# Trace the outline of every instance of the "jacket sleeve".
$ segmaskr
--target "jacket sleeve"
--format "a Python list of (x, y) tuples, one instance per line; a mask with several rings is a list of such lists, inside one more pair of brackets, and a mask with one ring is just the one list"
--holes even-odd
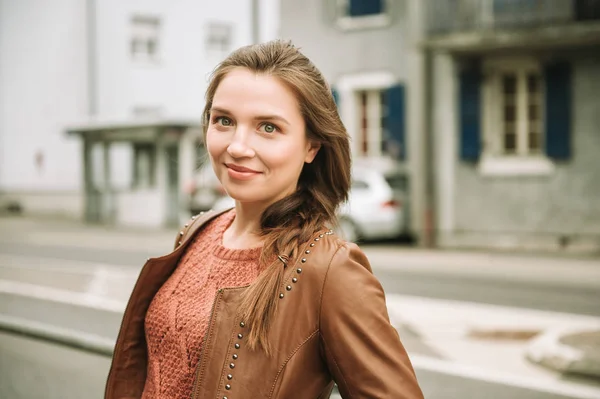
[(354, 244), (346, 244), (340, 248), (334, 256), (329, 267), (323, 288), (320, 317), (320, 329), (325, 360), (344, 399), (365, 398), (422, 399), (423, 394), (418, 384), (412, 365), (395, 329), (390, 323), (383, 290), (380, 283), (372, 273), (368, 260), (362, 251)]

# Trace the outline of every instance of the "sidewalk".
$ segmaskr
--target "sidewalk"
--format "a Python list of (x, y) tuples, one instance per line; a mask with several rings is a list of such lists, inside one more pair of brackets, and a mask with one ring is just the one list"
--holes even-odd
[[(417, 270), (421, 272), (459, 274), (502, 277), (523, 278), (529, 275), (542, 275), (562, 281), (571, 281), (573, 276), (582, 276), (591, 285), (600, 287), (600, 258), (587, 255), (544, 253), (533, 254), (495, 251), (472, 251), (417, 248), (391, 244), (368, 244), (360, 244), (374, 268)], [(0, 242), (29, 242), (40, 245), (72, 246), (72, 247), (140, 252), (155, 251), (159, 254), (171, 250), (178, 231), (176, 228), (149, 229), (91, 225), (67, 220), (37, 219), (22, 217), (0, 217)]]
[[(600, 397), (600, 376), (597, 357), (600, 346), (600, 318), (596, 317), (449, 300), (445, 300), (392, 294), (387, 296), (388, 307), (392, 324), (397, 328), (410, 353), (420, 359), (424, 356), (435, 359), (448, 367), (461, 367), (475, 373), (487, 375), (497, 373), (516, 379), (520, 378), (550, 384), (566, 378), (598, 387), (598, 397)], [(593, 384), (593, 378), (599, 382)]]
[(578, 256), (561, 256), (550, 253), (546, 254), (529, 254), (492, 251), (488, 252), (480, 251), (462, 251), (438, 249), (428, 249), (386, 246), (378, 245), (363, 245), (362, 248), (367, 255), (373, 267), (382, 269), (411, 271), (443, 275), (487, 277), (515, 281), (531, 279), (531, 277), (548, 283), (557, 282), (593, 288), (600, 288), (600, 257)]

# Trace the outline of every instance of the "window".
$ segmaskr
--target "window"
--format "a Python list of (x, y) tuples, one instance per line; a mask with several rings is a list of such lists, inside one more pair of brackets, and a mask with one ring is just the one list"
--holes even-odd
[(152, 144), (138, 143), (133, 143), (133, 187), (140, 189), (150, 188), (155, 186), (155, 148)]
[(231, 50), (232, 46), (233, 27), (231, 23), (217, 22), (209, 22), (206, 27), (206, 38), (205, 45), (207, 50), (208, 56), (220, 59), (226, 57)]
[(375, 15), (383, 13), (383, 0), (347, 0), (347, 14), (352, 17), (358, 17), (370, 15)]
[(479, 167), (481, 173), (488, 175), (545, 175), (554, 171), (554, 165), (546, 153), (545, 110), (545, 83), (542, 65), (534, 60), (523, 58), (494, 58), (485, 61), (483, 65), (483, 121), (483, 148), (481, 161)]
[(384, 27), (390, 24), (390, 19), (388, 13), (388, 0), (338, 0), (338, 26), (346, 30)]
[(587, 20), (600, 20), (600, 2), (597, 0), (575, 0), (575, 8), (576, 20), (580, 21)]
[(353, 179), (351, 185), (351, 190), (367, 190), (369, 189), (369, 185), (367, 182), (360, 180)]
[(408, 186), (407, 176), (403, 174), (391, 174), (384, 177), (386, 181), (392, 189), (392, 190), (403, 191), (407, 192)]
[[(396, 100), (396, 93), (401, 86), (395, 86), (386, 89), (356, 90), (356, 97), (359, 120), (358, 138), (359, 146), (357, 155), (366, 157), (370, 156), (374, 157), (387, 156), (396, 159), (401, 159), (403, 152), (404, 131), (403, 122), (404, 107), (403, 103), (399, 104)], [(400, 119), (400, 124), (396, 122)]]
[(205, 164), (210, 162), (209, 159), (208, 153), (204, 143), (203, 144), (203, 140), (198, 139), (195, 143), (194, 145), (195, 149), (195, 170), (199, 170)]
[(359, 156), (377, 156), (382, 154), (386, 148), (383, 132), (386, 125), (386, 115), (385, 99), (382, 90), (360, 90), (356, 92), (356, 98), (358, 103), (359, 127), (359, 133), (358, 137), (359, 145)]
[(493, 57), (483, 61), (470, 59), (461, 60), (458, 65), (458, 71), (459, 151), (461, 161), (477, 163), (480, 173), (487, 175), (516, 176), (538, 176), (551, 174), (555, 169), (555, 163), (569, 162), (572, 158), (573, 88), (571, 63), (563, 60), (554, 60), (544, 63), (523, 57), (499, 58)]
[(354, 155), (358, 157), (383, 157), (401, 161), (405, 159), (407, 150), (405, 144), (405, 88), (390, 71), (372, 71), (342, 75), (334, 85), (338, 100), (338, 109), (341, 118), (352, 137), (352, 150)]
[(488, 68), (487, 85), (487, 92), (484, 98), (485, 108), (488, 112), (486, 119), (487, 136), (486, 145), (491, 146), (488, 150), (497, 156), (533, 156), (542, 154), (544, 137), (543, 132), (544, 125), (543, 120), (544, 111), (543, 96), (543, 78), (539, 66), (528, 63), (511, 62), (508, 66), (498, 65)]
[(154, 17), (138, 16), (134, 16), (131, 21), (131, 34), (130, 51), (132, 59), (137, 62), (147, 63), (148, 62), (153, 63), (158, 61), (159, 55), (159, 44), (160, 22), (158, 18)]

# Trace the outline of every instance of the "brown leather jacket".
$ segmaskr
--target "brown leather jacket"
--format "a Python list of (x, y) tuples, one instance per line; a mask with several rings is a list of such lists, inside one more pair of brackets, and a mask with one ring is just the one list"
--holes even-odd
[[(411, 364), (395, 329), (390, 325), (382, 287), (373, 275), (367, 258), (356, 245), (344, 242), (327, 230), (316, 235), (302, 250), (302, 256), (287, 268), (277, 313), (270, 330), (273, 353), (269, 358), (261, 351), (250, 351), (243, 342), (247, 329), (236, 313), (243, 288), (220, 288), (216, 296), (202, 354), (198, 364), (192, 399), (232, 399), (293, 398), (306, 399), (329, 398), (335, 380), (343, 398), (378, 398), (411, 399), (423, 398)], [(147, 350), (144, 332), (144, 319), (151, 300), (173, 271), (190, 240), (207, 221), (219, 214), (213, 211), (194, 219), (179, 236), (174, 251), (162, 257), (149, 259), (141, 271), (126, 308), (116, 344), (105, 393), (105, 399), (139, 399), (146, 380)]]

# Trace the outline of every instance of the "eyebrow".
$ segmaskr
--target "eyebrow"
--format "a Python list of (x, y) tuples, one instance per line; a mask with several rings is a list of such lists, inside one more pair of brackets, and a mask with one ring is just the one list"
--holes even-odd
[[(274, 115), (264, 115), (256, 116), (252, 119), (259, 121), (272, 120), (276, 120), (284, 123), (288, 125), (291, 125), (286, 119), (281, 116), (273, 114)], [(214, 112), (218, 112), (229, 116), (233, 116), (232, 112), (231, 112), (226, 109), (218, 107), (212, 107), (210, 111), (211, 113)]]

